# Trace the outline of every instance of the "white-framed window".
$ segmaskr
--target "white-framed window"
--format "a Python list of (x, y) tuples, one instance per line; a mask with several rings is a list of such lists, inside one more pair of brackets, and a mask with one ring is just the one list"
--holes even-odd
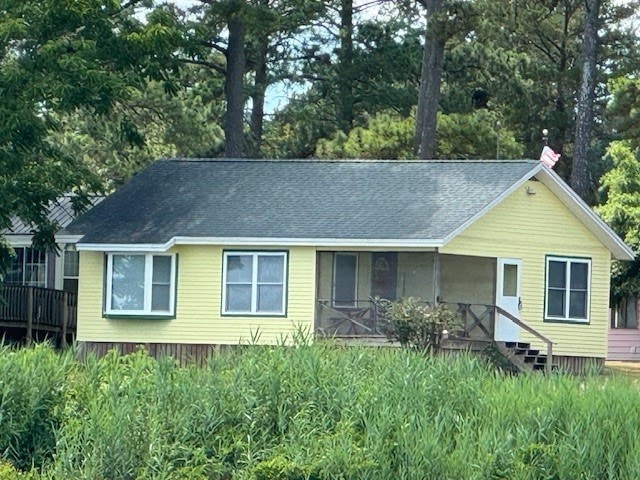
[(228, 251), (223, 253), (223, 276), (222, 313), (234, 315), (285, 315), (287, 282), (287, 252), (265, 251), (254, 252), (244, 251)]
[(107, 257), (105, 313), (115, 315), (129, 315), (170, 316), (175, 314), (175, 304), (176, 256), (171, 254), (108, 253)]
[(4, 281), (5, 285), (46, 287), (47, 283), (47, 257), (45, 251), (31, 247), (14, 247), (15, 255), (9, 268), (5, 274)]
[(63, 261), (63, 290), (78, 293), (79, 264), (79, 252), (75, 249), (75, 245), (66, 245), (64, 250)]
[(591, 259), (564, 257), (546, 256), (546, 281), (545, 316), (546, 320), (585, 322), (589, 321), (590, 274), (591, 266)]
[(333, 285), (333, 305), (336, 307), (355, 307), (357, 303), (357, 288), (358, 266), (358, 257), (357, 253), (351, 253), (337, 252), (334, 254)]

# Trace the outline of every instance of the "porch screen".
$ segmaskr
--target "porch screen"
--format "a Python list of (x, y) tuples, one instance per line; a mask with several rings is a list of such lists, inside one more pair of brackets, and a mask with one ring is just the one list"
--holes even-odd
[(334, 277), (333, 300), (334, 306), (341, 307), (352, 307), (356, 306), (357, 263), (357, 254), (351, 253), (336, 253), (334, 260)]

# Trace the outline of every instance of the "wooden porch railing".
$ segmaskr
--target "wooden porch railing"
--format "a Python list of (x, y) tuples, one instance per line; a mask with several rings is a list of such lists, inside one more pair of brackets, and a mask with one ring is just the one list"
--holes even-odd
[(551, 374), (553, 366), (553, 342), (545, 336), (533, 328), (523, 322), (518, 318), (500, 307), (495, 306), (497, 313), (505, 317), (514, 323), (546, 344), (547, 355), (546, 357), (545, 372), (549, 375)]
[(42, 331), (56, 334), (60, 336), (62, 346), (66, 345), (68, 335), (75, 332), (77, 323), (77, 294), (72, 292), (29, 286), (2, 286), (0, 290), (0, 327), (17, 328), (22, 328), (26, 330), (25, 340), (28, 345), (32, 342), (34, 331)]
[[(375, 303), (370, 300), (359, 300), (355, 302), (353, 307), (343, 307), (335, 306), (331, 300), (319, 300), (317, 314), (318, 331), (326, 335), (349, 337), (384, 335), (385, 331), (385, 321), (379, 314)], [(462, 328), (458, 331), (449, 333), (452, 338), (464, 340), (477, 340), (493, 342), (497, 315), (501, 315), (546, 344), (547, 354), (547, 361), (546, 365), (547, 373), (551, 372), (553, 361), (553, 342), (539, 332), (499, 306), (487, 304), (475, 304), (442, 302), (446, 306), (457, 314), (461, 318)], [(433, 305), (426, 301), (425, 305)]]

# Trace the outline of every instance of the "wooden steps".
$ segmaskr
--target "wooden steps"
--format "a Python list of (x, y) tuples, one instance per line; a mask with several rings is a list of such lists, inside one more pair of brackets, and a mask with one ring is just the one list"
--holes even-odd
[[(536, 371), (547, 372), (547, 355), (540, 352), (540, 350), (532, 349), (530, 343), (518, 342), (495, 342), (498, 350), (502, 356), (506, 358), (519, 372), (534, 372)], [(558, 366), (554, 364), (551, 367), (551, 371), (558, 371)]]

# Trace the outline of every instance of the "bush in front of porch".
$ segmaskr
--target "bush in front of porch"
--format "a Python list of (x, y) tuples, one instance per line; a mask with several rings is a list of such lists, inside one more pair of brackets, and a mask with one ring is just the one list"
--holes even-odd
[(374, 301), (377, 311), (385, 325), (385, 333), (390, 340), (399, 342), (403, 347), (419, 350), (431, 354), (435, 353), (439, 350), (441, 341), (447, 332), (460, 330), (462, 326), (461, 320), (453, 311), (441, 304), (433, 306), (418, 298), (412, 297), (403, 298), (396, 301), (387, 300), (376, 297)]

